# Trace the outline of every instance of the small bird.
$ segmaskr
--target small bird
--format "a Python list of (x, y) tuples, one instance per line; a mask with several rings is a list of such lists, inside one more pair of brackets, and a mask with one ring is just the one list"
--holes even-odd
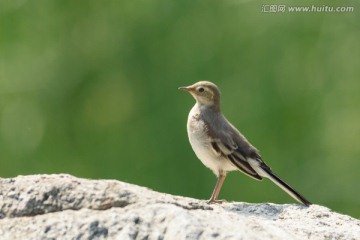
[(196, 103), (189, 113), (187, 124), (187, 130), (190, 143), (195, 153), (204, 165), (212, 170), (218, 179), (210, 199), (207, 203), (220, 203), (223, 201), (217, 199), (224, 180), (228, 171), (239, 170), (253, 179), (260, 180), (264, 177), (269, 179), (299, 202), (307, 206), (312, 205), (303, 196), (273, 173), (271, 169), (265, 164), (256, 148), (250, 144), (248, 140), (229, 122), (221, 112), (220, 103), (220, 93), (219, 89), (215, 84), (208, 81), (200, 81), (190, 86), (178, 88), (188, 92), (195, 98)]

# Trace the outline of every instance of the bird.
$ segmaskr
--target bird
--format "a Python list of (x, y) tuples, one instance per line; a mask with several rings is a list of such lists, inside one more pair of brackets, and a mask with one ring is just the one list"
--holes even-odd
[(211, 197), (207, 202), (208, 204), (220, 203), (224, 200), (218, 200), (218, 196), (227, 174), (230, 171), (238, 170), (250, 177), (256, 180), (269, 179), (296, 200), (300, 203), (310, 207), (311, 203), (308, 200), (274, 173), (271, 169), (263, 160), (259, 152), (225, 117), (221, 111), (220, 96), (220, 90), (214, 83), (207, 81), (200, 81), (192, 85), (184, 87), (179, 87), (178, 89), (189, 92), (195, 98), (196, 102), (188, 115), (187, 128), (188, 137), (193, 150), (202, 163), (207, 167), (212, 170), (217, 177), (217, 181)]

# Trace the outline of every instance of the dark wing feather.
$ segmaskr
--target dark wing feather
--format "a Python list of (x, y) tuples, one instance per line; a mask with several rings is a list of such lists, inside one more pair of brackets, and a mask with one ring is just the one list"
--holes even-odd
[(258, 152), (236, 128), (219, 112), (214, 111), (210, 108), (203, 108), (201, 111), (201, 117), (205, 124), (208, 134), (211, 138), (210, 142), (214, 152), (218, 155), (228, 159), (241, 171), (247, 175), (257, 180), (261, 180), (262, 178), (251, 166), (248, 161), (248, 158), (261, 159), (261, 158)]
[(242, 152), (238, 151), (238, 146), (234, 143), (231, 145), (227, 143), (223, 143), (222, 141), (219, 140), (211, 142), (211, 145), (215, 153), (229, 160), (241, 171), (247, 175), (255, 179), (260, 180), (263, 178), (259, 175), (257, 173), (251, 166), (246, 159), (241, 153)]

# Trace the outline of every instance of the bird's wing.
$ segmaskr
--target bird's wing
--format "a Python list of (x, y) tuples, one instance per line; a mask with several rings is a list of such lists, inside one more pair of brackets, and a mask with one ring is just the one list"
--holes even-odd
[(258, 152), (236, 128), (220, 113), (209, 111), (202, 114), (203, 120), (206, 126), (208, 132), (208, 136), (211, 136), (210, 142), (213, 150), (216, 155), (221, 156), (229, 160), (241, 171), (247, 175), (257, 180), (261, 180), (262, 178), (250, 164), (248, 161), (249, 158), (260, 159), (261, 162), (261, 158)]
[[(244, 151), (245, 150), (240, 148), (245, 147), (240, 143), (236, 143), (234, 139), (229, 135), (224, 134), (220, 136), (217, 137), (219, 138), (212, 139), (211, 144), (213, 151), (219, 156), (226, 158), (232, 162), (238, 169), (247, 175), (255, 179), (259, 180), (263, 179), (262, 178), (252, 167), (247, 160), (247, 157)], [(250, 143), (249, 146), (251, 146)]]

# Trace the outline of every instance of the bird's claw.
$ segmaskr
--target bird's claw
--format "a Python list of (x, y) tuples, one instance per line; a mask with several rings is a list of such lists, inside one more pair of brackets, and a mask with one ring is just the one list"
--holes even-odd
[(220, 200), (213, 199), (211, 199), (207, 201), (207, 204), (220, 204), (228, 202), (224, 199)]

